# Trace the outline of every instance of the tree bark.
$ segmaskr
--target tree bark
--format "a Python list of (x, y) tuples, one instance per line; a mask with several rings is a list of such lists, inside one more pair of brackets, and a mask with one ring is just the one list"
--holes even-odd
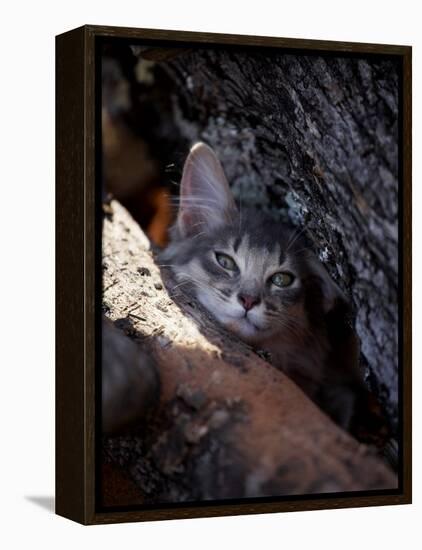
[[(356, 329), (361, 341), (362, 359), (367, 371), (368, 382), (383, 404), (394, 430), (398, 427), (398, 193), (399, 63), (392, 58), (350, 56), (286, 54), (274, 49), (213, 48), (189, 50), (133, 49), (137, 58), (157, 61), (154, 69), (155, 83), (150, 85), (148, 109), (155, 110), (155, 124), (147, 130), (166, 152), (166, 161), (182, 165), (185, 156), (184, 145), (203, 140), (212, 146), (220, 157), (233, 191), (240, 200), (267, 210), (282, 220), (289, 220), (303, 229), (332, 276), (351, 299), (355, 311)], [(162, 102), (164, 82), (172, 106)]]
[[(160, 377), (160, 398), (152, 416), (126, 435), (104, 437), (104, 462), (119, 464), (124, 474), (123, 479), (131, 478), (130, 499), (134, 503), (133, 484), (139, 489), (139, 502), (150, 503), (283, 495), (326, 493), (391, 488), (397, 487), (397, 478), (371, 449), (359, 443), (338, 427), (308, 399), (302, 391), (282, 373), (258, 356), (247, 346), (219, 328), (197, 304), (169, 279), (163, 281), (146, 237), (124, 208), (114, 200), (108, 208), (103, 227), (103, 310), (106, 316), (150, 357)], [(115, 494), (110, 495), (114, 504), (126, 504), (124, 491), (119, 502)]]

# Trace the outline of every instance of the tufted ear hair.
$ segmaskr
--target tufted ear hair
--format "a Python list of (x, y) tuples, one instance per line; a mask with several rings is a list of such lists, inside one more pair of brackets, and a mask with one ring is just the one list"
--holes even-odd
[(221, 164), (212, 148), (200, 141), (192, 147), (184, 165), (180, 191), (180, 202), (176, 225), (182, 237), (191, 236), (231, 221), (236, 213), (236, 206)]

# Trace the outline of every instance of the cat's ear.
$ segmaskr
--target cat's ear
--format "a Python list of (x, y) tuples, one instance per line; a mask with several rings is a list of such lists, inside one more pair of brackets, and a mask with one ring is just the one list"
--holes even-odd
[(236, 206), (221, 164), (213, 150), (204, 143), (199, 142), (192, 147), (184, 165), (180, 191), (180, 201), (177, 222), (178, 229), (182, 237), (191, 236), (226, 223), (230, 223), (236, 213)]

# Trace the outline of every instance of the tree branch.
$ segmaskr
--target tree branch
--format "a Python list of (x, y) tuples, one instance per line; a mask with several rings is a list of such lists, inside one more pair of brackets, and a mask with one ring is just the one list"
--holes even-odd
[[(146, 237), (124, 208), (113, 200), (103, 226), (103, 307), (105, 314), (152, 358), (159, 373), (161, 388), (159, 404), (149, 422), (142, 422), (137, 429), (126, 435), (106, 438), (104, 442), (105, 458), (119, 464), (137, 485), (142, 502), (168, 502), (281, 495), (308, 494), (392, 488), (397, 487), (397, 479), (371, 449), (359, 443), (339, 428), (307, 398), (295, 384), (241, 342), (220, 329), (197, 304), (170, 280), (163, 282)], [(169, 295), (177, 295), (177, 304)]]

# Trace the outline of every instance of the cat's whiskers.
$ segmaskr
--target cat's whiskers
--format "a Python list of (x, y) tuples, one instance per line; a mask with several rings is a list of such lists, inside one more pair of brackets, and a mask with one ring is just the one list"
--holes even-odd
[(299, 332), (297, 328), (290, 323), (284, 318), (279, 318), (273, 317), (270, 323), (270, 327), (273, 329), (282, 329), (293, 335), (297, 337), (299, 336)]
[(169, 201), (174, 204), (179, 205), (182, 203), (197, 204), (201, 204), (209, 203), (218, 205), (218, 201), (214, 199), (210, 199), (201, 197), (196, 197), (192, 196), (194, 197), (182, 197), (184, 198), (176, 197), (170, 198)]
[[(202, 218), (203, 217), (208, 217), (213, 220), (216, 214), (216, 208), (203, 204), (201, 205), (198, 204), (194, 206), (201, 211)], [(183, 208), (183, 204), (181, 204), (182, 209)], [(190, 208), (193, 205), (189, 205)]]
[(203, 235), (206, 235), (206, 233), (207, 232), (203, 231), (201, 232), (200, 232), (191, 237), (191, 239), (195, 239)]
[(220, 289), (216, 287), (213, 287), (213, 290), (217, 292), (222, 298), (224, 302), (226, 302), (228, 298), (226, 294)]
[[(299, 317), (295, 316), (290, 316), (287, 318), (283, 317), (283, 318), (276, 319), (275, 325), (283, 328), (287, 330), (292, 334), (302, 339), (311, 340), (318, 343), (318, 339), (314, 333), (307, 327), (303, 325), (303, 319)], [(299, 324), (298, 320), (301, 321)]]
[(303, 252), (308, 251), (312, 253), (313, 252), (312, 248), (308, 247), (305, 247), (299, 250), (295, 251), (289, 255), (292, 257), (296, 256)]
[(193, 281), (185, 280), (183, 281), (178, 283), (177, 285), (173, 286), (171, 290), (173, 291), (178, 288), (184, 285), (191, 283)]
[(194, 224), (191, 225), (191, 227), (196, 227), (201, 225), (205, 225), (207, 224), (203, 221), (199, 221), (201, 222), (198, 222)]
[(297, 329), (299, 328), (286, 321), (283, 322), (279, 321), (274, 325), (273, 326), (288, 332), (288, 334), (294, 336), (295, 338), (299, 338), (302, 339), (304, 335), (302, 330)]
[(185, 272), (179, 272), (179, 276), (180, 275), (187, 277), (172, 289), (174, 289), (184, 284), (195, 284), (200, 287), (209, 290), (210, 286), (205, 283), (204, 282), (197, 279), (191, 275)]
[(227, 302), (227, 296), (219, 289), (215, 287), (212, 287), (208, 284), (204, 282), (197, 279), (191, 275), (184, 272), (180, 272), (178, 273), (187, 277), (187, 279), (181, 282), (172, 289), (174, 289), (184, 284), (190, 283), (204, 289), (208, 292), (213, 289), (214, 295), (224, 306)]
[(204, 167), (203, 163), (198, 161), (192, 158), (191, 163), (192, 167), (196, 168), (197, 173), (200, 177), (201, 178), (201, 182), (206, 184), (210, 188), (212, 192), (215, 192), (215, 179), (209, 176), (208, 169), (206, 166)]
[(285, 252), (287, 253), (293, 245), (298, 239), (307, 229), (310, 224), (310, 222), (308, 222), (302, 229), (298, 228), (297, 229), (295, 233), (291, 236), (287, 244), (286, 250)]
[(240, 193), (239, 200), (239, 236), (241, 232), (242, 214), (242, 196)]

